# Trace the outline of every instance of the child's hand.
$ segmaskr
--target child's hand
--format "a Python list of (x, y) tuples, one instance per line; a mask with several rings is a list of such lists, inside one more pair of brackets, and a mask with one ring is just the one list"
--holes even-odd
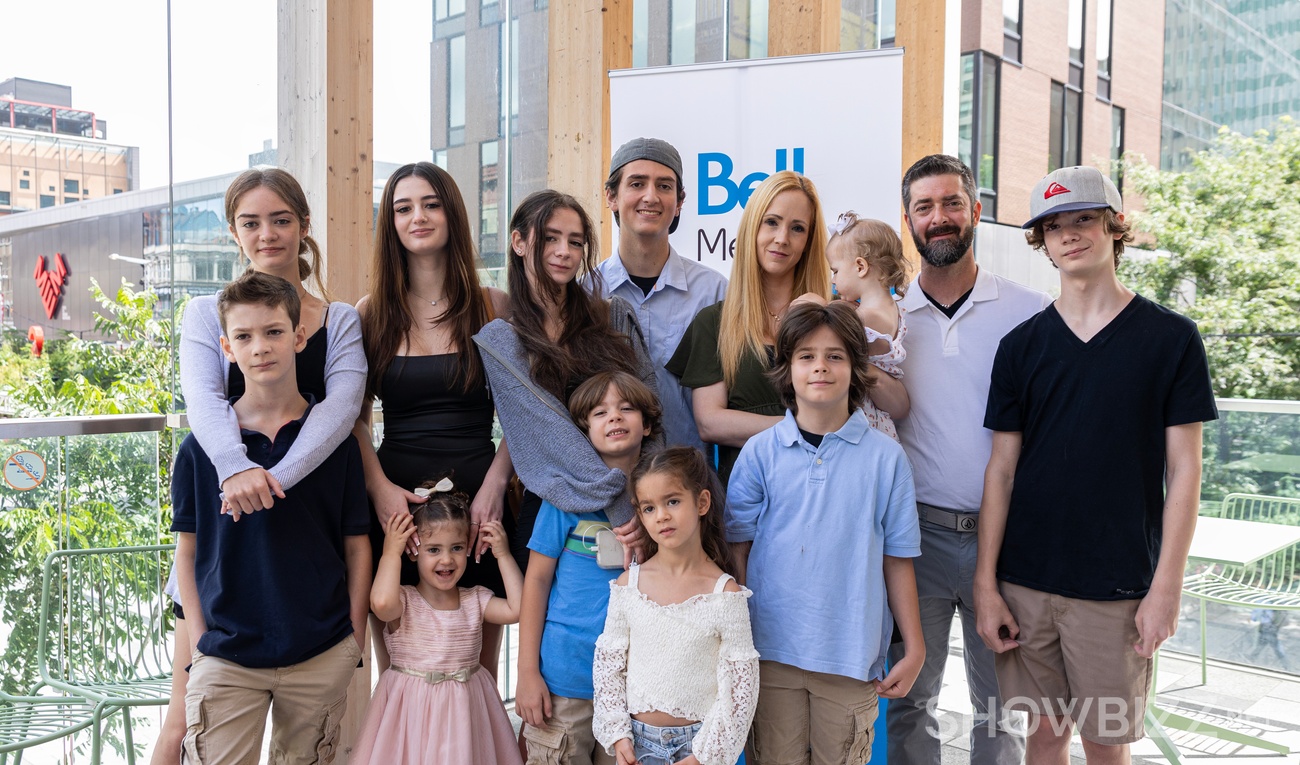
[(884, 698), (900, 698), (907, 695), (920, 672), (924, 663), (923, 656), (915, 653), (909, 653), (891, 667), (887, 675), (882, 679), (874, 682), (877, 695)]
[(516, 711), (523, 719), (527, 723), (535, 727), (544, 727), (546, 719), (551, 718), (552, 712), (549, 689), (539, 672), (526, 672), (520, 674), (517, 682), (515, 703)]
[(222, 483), (222, 502), (221, 513), (230, 515), (233, 521), (238, 521), (241, 514), (247, 514), (272, 507), (275, 498), (284, 498), (285, 494), (279, 482), (273, 475), (263, 468), (256, 467), (242, 471), (231, 476)]
[(384, 557), (400, 557), (407, 548), (409, 540), (416, 533), (413, 518), (409, 512), (397, 512), (390, 517), (385, 527), (385, 540), (382, 555)]
[(487, 542), (495, 558), (500, 559), (511, 555), (508, 539), (500, 521), (493, 520), (483, 523), (479, 530), (480, 540)]
[(617, 765), (639, 765), (635, 755), (634, 747), (631, 739), (623, 738), (614, 744)]

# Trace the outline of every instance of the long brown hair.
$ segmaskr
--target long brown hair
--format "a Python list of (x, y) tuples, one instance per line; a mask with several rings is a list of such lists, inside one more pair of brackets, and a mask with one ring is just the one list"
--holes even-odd
[[(709, 509), (700, 519), (700, 537), (704, 553), (723, 571), (734, 576), (737, 572), (730, 548), (725, 539), (723, 524), (725, 497), (721, 482), (702, 453), (697, 448), (681, 446), (644, 453), (629, 478), (632, 496), (636, 498), (636, 487), (642, 479), (651, 474), (661, 473), (673, 477), (698, 501), (702, 491), (708, 490), (711, 501)], [(647, 555), (652, 557), (658, 550), (654, 540), (647, 535)], [(638, 503), (637, 520), (641, 519)]]
[(808, 178), (787, 169), (770, 176), (757, 187), (747, 203), (739, 225), (731, 278), (723, 303), (718, 342), (718, 351), (727, 388), (734, 388), (742, 356), (748, 351), (761, 359), (766, 358), (764, 343), (769, 317), (765, 301), (757, 238), (762, 221), (776, 196), (785, 191), (798, 190), (806, 195), (812, 207), (812, 217), (804, 252), (793, 270), (794, 281), (791, 298), (810, 292), (828, 299), (830, 291), (829, 266), (825, 253), (827, 234), (820, 201), (815, 186)]
[[(266, 187), (286, 203), (303, 228), (310, 229), (310, 211), (305, 193), (297, 180), (287, 171), (274, 167), (258, 166), (242, 172), (228, 187), (223, 201), (226, 220), (233, 230), (239, 202), (245, 194), (259, 187)], [(300, 240), (298, 252), (299, 279), (305, 285), (311, 277), (318, 296), (329, 303), (331, 297), (321, 277), (322, 254), (318, 244), (310, 235), (304, 234)]]
[(490, 318), (488, 300), (478, 280), (476, 251), (462, 195), (451, 176), (443, 169), (429, 162), (418, 162), (402, 166), (386, 182), (380, 203), (371, 272), (372, 283), (366, 312), (362, 320), (363, 340), (369, 368), (367, 383), (367, 395), (382, 397), (381, 381), (416, 321), (408, 305), (409, 275), (408, 254), (399, 237), (394, 222), (393, 206), (396, 187), (401, 180), (414, 176), (428, 182), (442, 203), (448, 229), (446, 281), (444, 287), (447, 310), (436, 322), (450, 327), (456, 348), (457, 370), (467, 391), (484, 381), (481, 363), (472, 338)]
[[(520, 203), (511, 218), (511, 231), (518, 233), (532, 250), (520, 253), (510, 252), (508, 271), (510, 321), (529, 358), (531, 378), (562, 401), (567, 399), (566, 390), (572, 381), (583, 381), (599, 371), (614, 370), (637, 374), (636, 360), (627, 336), (612, 331), (608, 304), (603, 298), (603, 283), (595, 267), (598, 260), (598, 247), (592, 222), (580, 203), (572, 196), (548, 189), (531, 194)], [(553, 215), (564, 208), (574, 211), (580, 219), (586, 247), (576, 278), (562, 287), (546, 276), (545, 259), (546, 243), (542, 233)], [(563, 326), (558, 341), (551, 341), (545, 330), (545, 302), (560, 306)], [(536, 289), (541, 295), (536, 294), (526, 275), (523, 258), (530, 258), (538, 275)], [(590, 279), (591, 293), (579, 283), (585, 278)]]

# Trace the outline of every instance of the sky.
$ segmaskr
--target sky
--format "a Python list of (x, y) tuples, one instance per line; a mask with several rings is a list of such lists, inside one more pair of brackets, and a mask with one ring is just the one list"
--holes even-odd
[[(31, 0), (5, 1), (6, 41), (0, 48), (0, 80), (19, 77), (72, 86), (72, 107), (92, 111), (107, 123), (108, 142), (140, 147), (140, 189), (165, 185), (168, 177), (166, 4), (164, 0), (62, 0), (53, 6)], [(264, 139), (276, 140), (277, 56), (277, 0), (172, 0), (174, 171), (177, 182), (240, 170), (248, 166), (248, 155), (262, 150)], [(400, 163), (429, 158), (430, 83), (429, 46), (432, 24), (432, 0), (375, 0), (375, 159)]]

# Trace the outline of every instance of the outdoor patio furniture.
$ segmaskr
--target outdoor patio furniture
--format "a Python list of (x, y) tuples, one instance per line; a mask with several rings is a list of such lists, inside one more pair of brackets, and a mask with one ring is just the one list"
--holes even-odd
[(22, 751), (28, 748), (59, 739), (88, 727), (93, 721), (94, 707), (85, 698), (61, 696), (14, 696), (0, 692), (0, 765), (6, 765), (10, 753), (17, 752), (16, 765), (21, 765)]
[[(1291, 543), (1257, 560), (1240, 564), (1208, 563), (1184, 578), (1183, 592), (1200, 601), (1200, 653), (1203, 683), (1206, 676), (1206, 646), (1205, 605), (1207, 601), (1255, 609), (1280, 610), (1300, 610), (1300, 544)], [(1300, 528), (1300, 499), (1241, 494), (1230, 494), (1223, 500), (1218, 518)]]
[(47, 557), (44, 565), (38, 653), (41, 682), (57, 691), (84, 698), (93, 706), (91, 764), (100, 763), (103, 748), (105, 716), (122, 711), (126, 762), (136, 762), (130, 714), (131, 707), (166, 705), (170, 699), (172, 659), (166, 616), (171, 601), (162, 591), (175, 545), (154, 545), (137, 547), (56, 551)]

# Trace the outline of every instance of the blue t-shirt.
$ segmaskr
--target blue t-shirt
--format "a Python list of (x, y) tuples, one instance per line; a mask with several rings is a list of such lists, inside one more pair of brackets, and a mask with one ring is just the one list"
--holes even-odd
[(602, 569), (596, 564), (595, 537), (598, 530), (612, 528), (604, 512), (575, 514), (563, 512), (548, 502), (543, 502), (537, 516), (528, 549), (557, 560), (540, 647), (540, 672), (551, 693), (567, 698), (592, 699), (594, 694), (592, 672), (595, 644), (604, 627), (611, 583), (622, 573), (622, 569)]
[[(202, 653), (251, 668), (270, 668), (294, 665), (320, 654), (352, 633), (344, 537), (368, 534), (369, 511), (358, 443), (349, 435), (316, 469), (274, 502), (273, 508), (241, 517), (237, 524), (220, 512), (220, 485), (213, 464), (191, 433), (178, 448), (172, 483), (174, 515), (171, 531), (195, 534), (195, 579), (207, 629), (197, 645)], [(274, 439), (246, 428), (241, 434), (250, 459), (268, 470), (280, 461), (298, 436), (306, 415), (281, 427)]]

